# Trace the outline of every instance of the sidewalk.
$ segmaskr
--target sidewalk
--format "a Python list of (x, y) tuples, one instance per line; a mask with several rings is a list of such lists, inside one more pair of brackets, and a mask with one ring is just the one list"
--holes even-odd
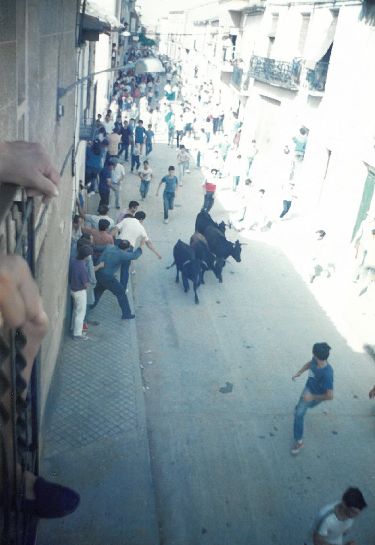
[[(40, 473), (48, 479), (71, 486), (81, 494), (81, 503), (75, 514), (60, 520), (40, 521), (37, 545), (156, 545), (159, 541), (152, 480), (151, 475), (145, 410), (135, 321), (121, 321), (117, 299), (106, 291), (92, 317), (100, 322), (99, 326), (90, 326), (90, 340), (84, 342), (74, 341), (67, 335), (62, 348), (62, 355), (51, 390), (47, 409), (48, 413), (42, 434), (43, 446)], [(129, 296), (132, 309), (134, 304)]]

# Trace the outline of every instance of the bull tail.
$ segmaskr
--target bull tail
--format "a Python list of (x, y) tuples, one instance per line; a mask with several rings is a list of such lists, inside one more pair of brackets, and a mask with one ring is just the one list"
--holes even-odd
[(167, 270), (171, 269), (174, 265), (175, 267), (176, 262), (175, 264), (175, 260), (170, 266), (166, 267)]

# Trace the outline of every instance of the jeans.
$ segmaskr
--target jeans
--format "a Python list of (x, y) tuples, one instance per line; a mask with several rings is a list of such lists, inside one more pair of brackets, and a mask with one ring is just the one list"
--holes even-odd
[(173, 146), (174, 136), (175, 136), (175, 132), (174, 128), (169, 128), (168, 131), (168, 144), (169, 146)]
[(120, 145), (119, 152), (119, 157), (121, 158), (123, 151), (124, 153), (124, 160), (127, 161), (128, 161), (129, 155), (129, 148), (130, 144), (128, 143), (123, 143), (123, 141)]
[(73, 299), (73, 307), (72, 324), (73, 336), (82, 336), (82, 332), (87, 303), (87, 294), (86, 289), (76, 291), (70, 291)]
[(125, 292), (126, 292), (127, 287), (129, 279), (130, 260), (126, 262), (122, 263), (120, 271), (120, 283), (122, 286)]
[(307, 410), (312, 408), (316, 406), (322, 402), (317, 400), (309, 401), (304, 401), (303, 397), (305, 393), (309, 393), (308, 390), (304, 390), (297, 405), (296, 404), (294, 415), (294, 431), (293, 429), (294, 436), (294, 440), (298, 441), (302, 440), (304, 431), (304, 417)]
[(110, 195), (110, 191), (108, 190), (103, 190), (99, 189), (100, 199), (99, 205), (98, 206), (104, 205), (109, 206)]
[(218, 132), (219, 128), (219, 123), (220, 119), (218, 118), (213, 118), (212, 123), (213, 121), (213, 134), (216, 134)]
[(175, 193), (169, 192), (164, 192), (163, 195), (164, 215), (164, 219), (168, 219), (168, 214), (169, 210), (173, 210), (175, 195)]
[(93, 306), (97, 305), (104, 291), (108, 290), (115, 295), (118, 301), (120, 307), (122, 311), (122, 317), (129, 317), (131, 313), (130, 306), (124, 288), (118, 280), (114, 277), (110, 277), (104, 274), (100, 270), (97, 273), (97, 284), (94, 290), (95, 302)]
[(233, 176), (233, 191), (237, 191), (236, 190), (240, 182), (240, 176), (236, 175), (238, 176)]
[(177, 130), (179, 131), (176, 131), (177, 143), (177, 148), (179, 148), (180, 143), (182, 139), (184, 133), (181, 129), (181, 131)]
[(196, 166), (199, 168), (201, 165), (201, 153), (202, 152), (198, 151), (196, 157)]
[(137, 171), (140, 167), (140, 156), (138, 155), (134, 155), (134, 153), (131, 157), (131, 171), (133, 171), (135, 166), (136, 166)]
[(147, 142), (146, 140), (146, 155), (149, 155), (151, 152), (153, 148), (152, 146), (152, 142)]
[(283, 210), (281, 214), (280, 213), (280, 218), (282, 218), (286, 215), (290, 208), (292, 203), (292, 201), (287, 200), (283, 200)]
[(115, 197), (115, 206), (117, 209), (121, 208), (120, 197), (121, 189), (121, 185), (112, 183), (112, 189), (114, 193)]
[(140, 187), (140, 192), (141, 196), (143, 199), (146, 198), (147, 194), (149, 190), (150, 185), (150, 181), (141, 180)]
[(204, 197), (203, 211), (204, 210), (206, 210), (208, 213), (212, 207), (214, 203), (214, 193), (210, 192), (207, 192)]
[(178, 164), (179, 172), (179, 179), (181, 185), (182, 181), (182, 180), (187, 169), (188, 171), (189, 169), (189, 162), (187, 161), (183, 162)]

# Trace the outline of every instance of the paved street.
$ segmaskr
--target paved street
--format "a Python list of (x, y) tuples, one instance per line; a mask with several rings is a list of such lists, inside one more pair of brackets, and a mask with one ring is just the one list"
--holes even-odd
[[(187, 294), (174, 282), (175, 270), (165, 270), (172, 261), (172, 247), (178, 238), (188, 242), (203, 199), (199, 171), (193, 168), (180, 189), (168, 226), (162, 223), (162, 197), (155, 198), (156, 182), (142, 208), (148, 215), (144, 226), (164, 259), (160, 262), (147, 248), (135, 267), (132, 286), (137, 323), (121, 324), (115, 301), (109, 295), (94, 314), (102, 323), (92, 332), (93, 340), (79, 347), (67, 340), (52, 402), (54, 413), (47, 427), (44, 466), (50, 475), (76, 487), (83, 495), (80, 510), (61, 522), (42, 523), (40, 545), (104, 544), (109, 545), (301, 545), (318, 507), (337, 499), (349, 484), (361, 488), (370, 508), (357, 519), (353, 534), (360, 545), (374, 545), (375, 531), (372, 523), (375, 500), (375, 478), (373, 470), (375, 403), (368, 401), (368, 390), (375, 381), (374, 364), (367, 355), (352, 351), (280, 248), (265, 240), (246, 240), (241, 264), (229, 260), (224, 270), (222, 285), (210, 273), (206, 275), (206, 285), (199, 288), (200, 305), (195, 305), (192, 292)], [(331, 361), (335, 370), (335, 399), (306, 414), (305, 448), (296, 459), (290, 455), (293, 410), (304, 384), (305, 376), (294, 383), (290, 377), (310, 358), (312, 343), (326, 340), (332, 347)], [(169, 164), (175, 164), (175, 151), (160, 143), (150, 160), (157, 181), (166, 171)], [(137, 177), (129, 174), (124, 190), (126, 203), (139, 195)], [(217, 199), (212, 215), (218, 220), (227, 217)], [(235, 240), (237, 234), (228, 230), (228, 238)], [(220, 201), (226, 201), (223, 189)]]

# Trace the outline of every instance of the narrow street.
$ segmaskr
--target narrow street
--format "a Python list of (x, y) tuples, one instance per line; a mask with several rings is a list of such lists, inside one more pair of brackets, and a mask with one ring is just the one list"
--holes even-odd
[[(366, 472), (373, 465), (374, 439), (374, 407), (368, 399), (368, 390), (373, 378), (373, 363), (366, 355), (353, 352), (335, 329), (282, 252), (262, 242), (251, 242), (243, 247), (241, 264), (230, 260), (224, 270), (224, 282), (220, 285), (211, 273), (206, 275), (206, 285), (199, 288), (200, 305), (195, 305), (192, 293), (185, 294), (181, 285), (175, 285), (174, 270), (165, 270), (172, 261), (172, 247), (178, 238), (188, 242), (202, 198), (199, 171), (193, 168), (179, 192), (169, 225), (162, 224), (162, 204), (152, 189), (143, 207), (148, 214), (146, 228), (164, 261), (158, 261), (146, 249), (133, 277), (136, 319), (145, 394), (152, 468), (160, 530), (160, 543), (164, 545), (261, 545), (271, 543), (281, 545), (302, 543), (320, 505), (337, 499), (346, 487), (353, 484), (362, 488), (369, 503), (373, 503), (375, 478)], [(335, 399), (306, 414), (306, 447), (297, 459), (290, 455), (293, 410), (307, 376), (293, 384), (290, 377), (310, 358), (312, 344), (324, 340), (333, 348), (331, 360), (335, 370)], [(175, 163), (175, 152), (160, 144), (150, 161), (158, 181), (168, 165)], [(375, 541), (370, 511), (363, 514), (355, 529), (359, 544), (370, 545)], [(126, 190), (127, 198), (136, 198), (138, 184), (132, 176)], [(226, 216), (216, 203), (212, 215), (219, 220)], [(229, 230), (228, 237), (235, 241), (235, 232)]]

